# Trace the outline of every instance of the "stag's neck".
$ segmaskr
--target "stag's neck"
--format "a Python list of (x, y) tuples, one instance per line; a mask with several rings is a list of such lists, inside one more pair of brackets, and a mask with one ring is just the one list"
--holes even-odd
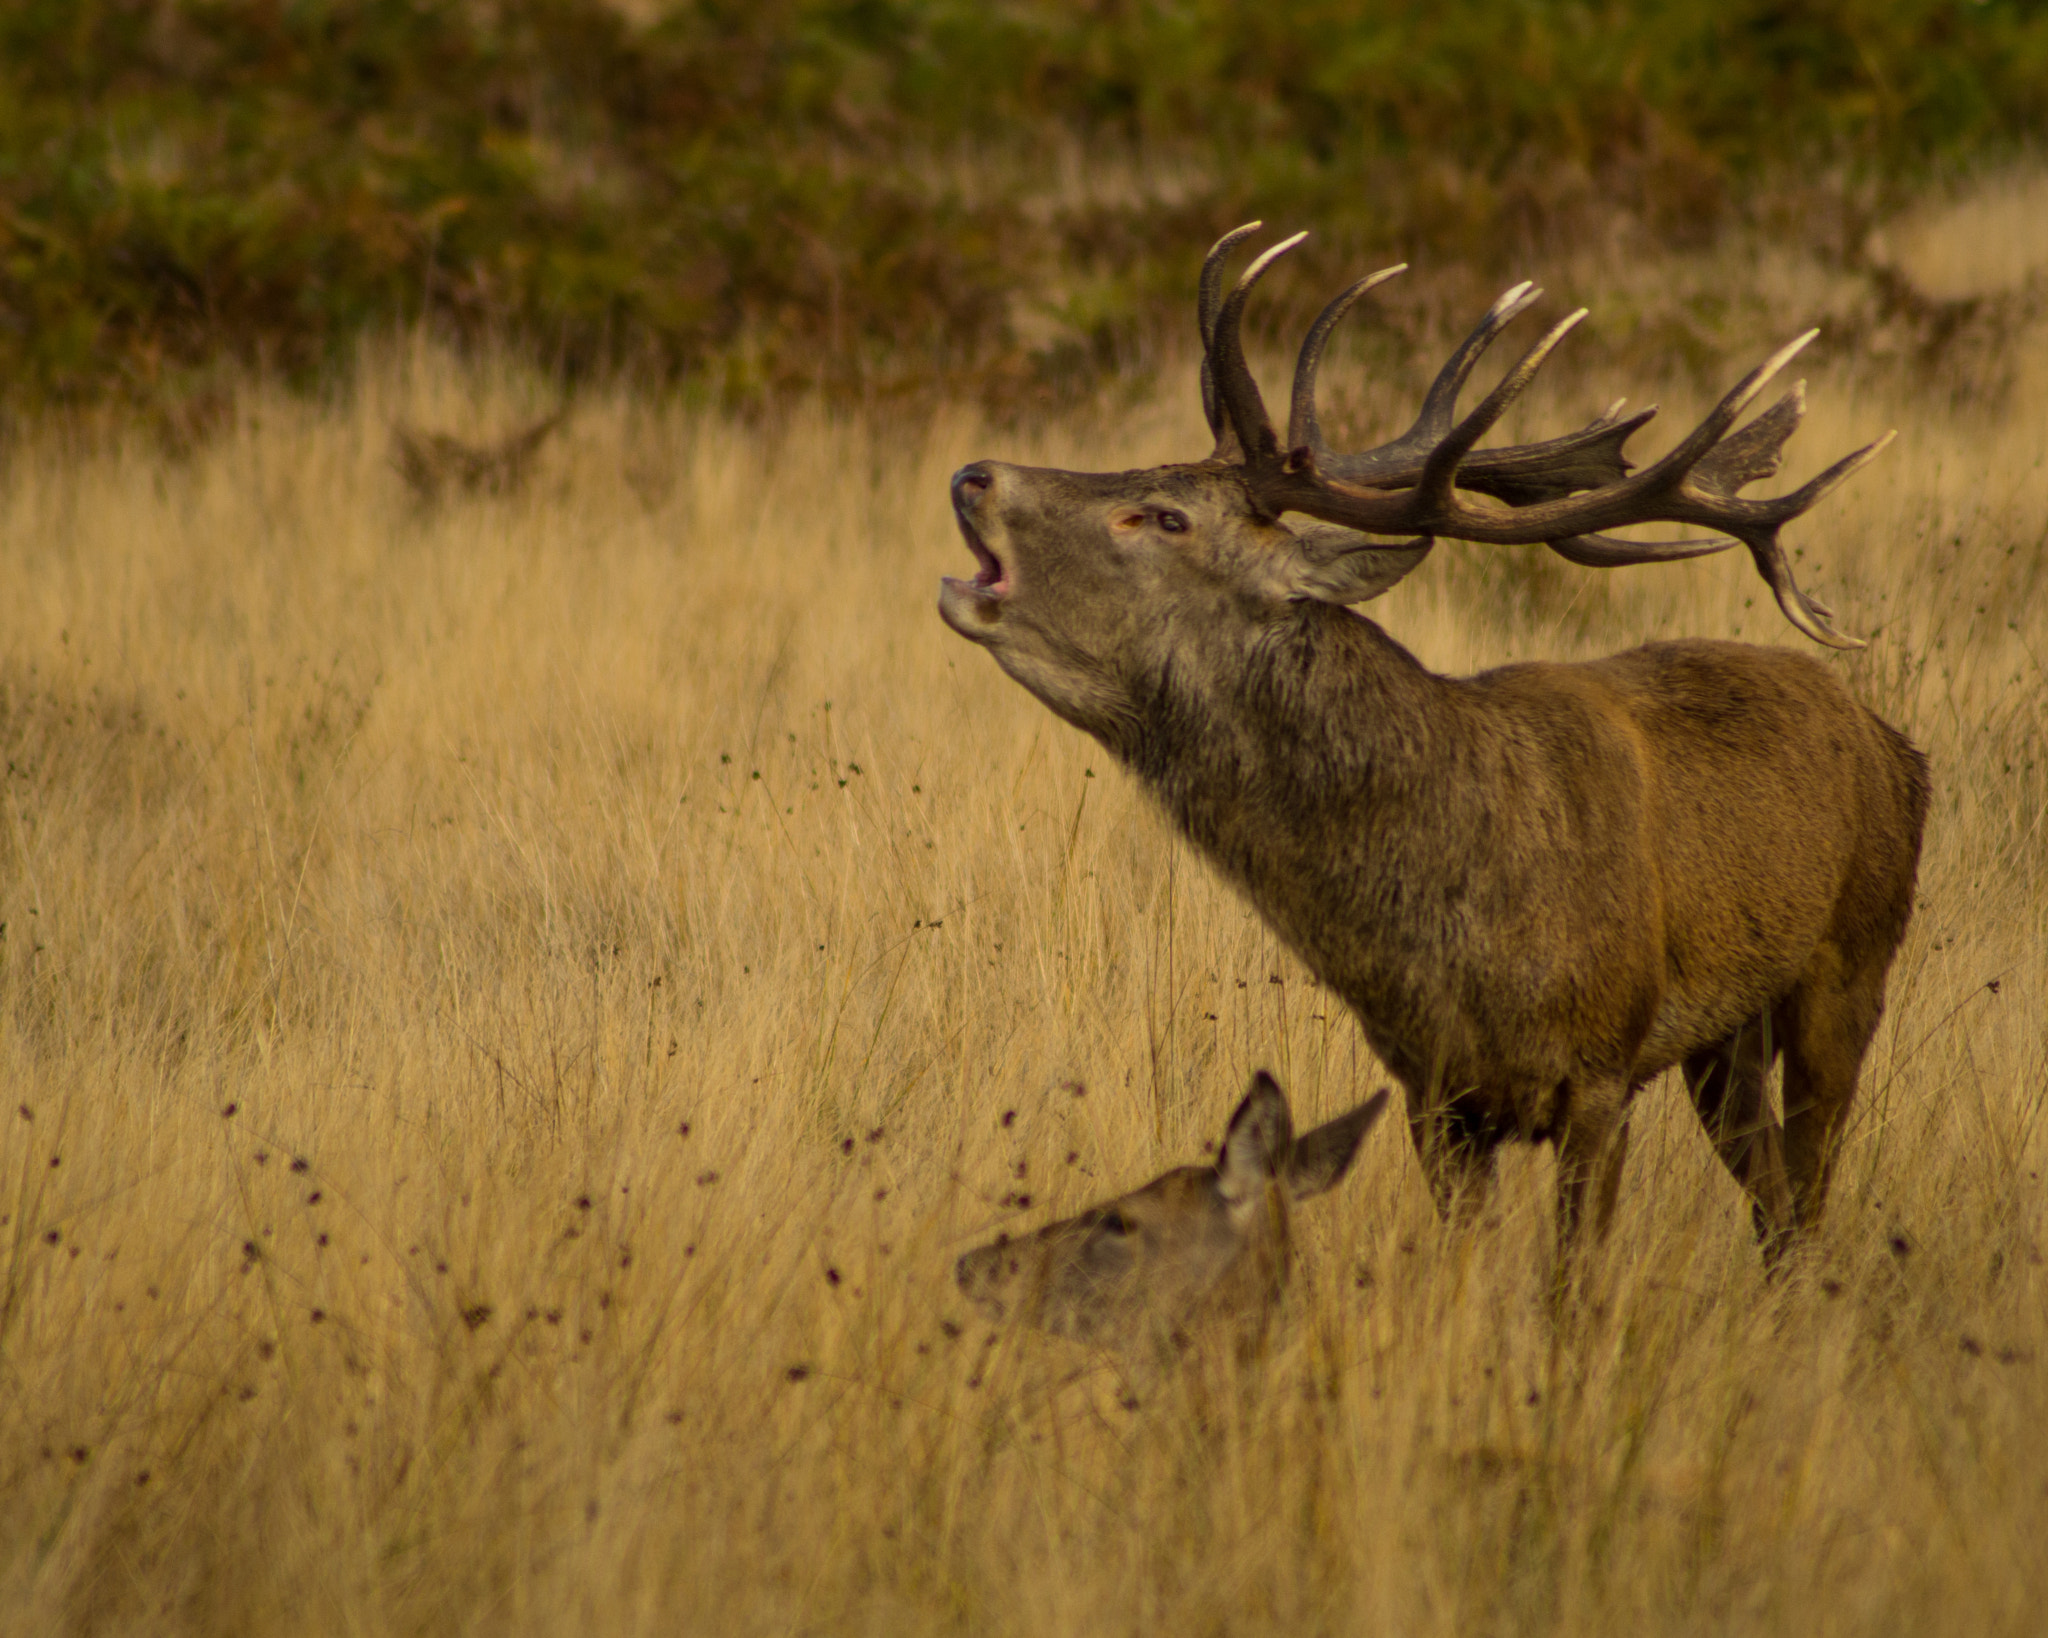
[[(1179, 634), (1133, 691), (1140, 702), (1116, 750), (1189, 837), (1264, 903), (1263, 887), (1358, 875), (1362, 846), (1388, 829), (1377, 822), (1445, 797), (1444, 743), (1458, 685), (1430, 672), (1374, 623), (1343, 609), (1311, 602), (1249, 639), (1220, 630)], [(1371, 853), (1387, 859), (1400, 850), (1375, 846)]]
[(1320, 979), (1349, 1003), (1383, 1062), (1413, 1086), (1435, 1074), (1433, 1053), (1466, 1039), (1459, 985), (1475, 925), (1471, 896), (1500, 900), (1502, 883), (1482, 881), (1513, 817), (1498, 797), (1518, 756), (1513, 727), (1475, 695), (1474, 684), (1433, 674), (1372, 622), (1335, 607), (1313, 603), (1230, 649), (1220, 623), (1161, 635), (1161, 661), (1131, 696), (1139, 705), (1112, 746), (1181, 829)]

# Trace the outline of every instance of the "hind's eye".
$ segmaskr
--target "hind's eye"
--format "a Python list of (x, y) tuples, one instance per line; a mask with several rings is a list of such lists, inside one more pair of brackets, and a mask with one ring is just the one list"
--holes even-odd
[(1173, 533), (1186, 533), (1190, 527), (1189, 521), (1185, 515), (1177, 511), (1163, 508), (1157, 515), (1157, 523), (1164, 532)]
[(1111, 1211), (1105, 1213), (1098, 1221), (1099, 1227), (1105, 1232), (1113, 1235), (1124, 1236), (1132, 1232), (1132, 1223), (1119, 1212)]

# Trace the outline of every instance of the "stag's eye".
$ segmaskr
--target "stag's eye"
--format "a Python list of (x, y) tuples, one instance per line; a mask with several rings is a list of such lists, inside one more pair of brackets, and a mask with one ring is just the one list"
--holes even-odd
[(1157, 514), (1157, 522), (1162, 531), (1176, 534), (1188, 532), (1190, 526), (1189, 521), (1185, 514), (1171, 509), (1162, 509)]
[(1103, 1214), (1098, 1220), (1098, 1226), (1103, 1232), (1115, 1236), (1126, 1236), (1133, 1232), (1133, 1224), (1118, 1211), (1112, 1210)]

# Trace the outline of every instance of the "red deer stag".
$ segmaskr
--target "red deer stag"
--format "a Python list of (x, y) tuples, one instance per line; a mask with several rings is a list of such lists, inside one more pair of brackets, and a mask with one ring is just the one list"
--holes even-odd
[[(1821, 1215), (1840, 1133), (1911, 906), (1928, 791), (1923, 757), (1806, 655), (1725, 641), (1661, 641), (1590, 663), (1518, 663), (1465, 679), (1435, 675), (1351, 606), (1391, 588), (1443, 536), (1491, 544), (1538, 544), (1595, 567), (1671, 560), (1732, 543), (1624, 541), (1597, 532), (1652, 520), (1707, 527), (1743, 542), (1792, 623), (1819, 642), (1853, 648), (1795, 583), (1777, 532), (1876, 453), (1873, 443), (1782, 499), (1740, 499), (1738, 490), (1773, 471), (1804, 410), (1801, 386), (1738, 431), (1734, 421), (1807, 337), (1755, 369), (1668, 456), (1632, 473), (1621, 446), (1654, 412), (1607, 413), (1576, 433), (1514, 448), (1474, 450), (1581, 313), (1553, 327), (1463, 420), (1454, 402), (1482, 351), (1541, 292), (1511, 289), (1448, 360), (1407, 434), (1359, 455), (1328, 450), (1315, 415), (1316, 368), (1332, 325), (1385, 272), (1353, 284), (1317, 318), (1299, 354), (1286, 444), (1277, 439), (1239, 341), (1245, 299), (1287, 242), (1264, 253), (1223, 297), (1222, 259), (1251, 227), (1219, 242), (1202, 270), (1203, 395), (1216, 446), (1205, 461), (1095, 475), (976, 461), (953, 476), (952, 503), (980, 573), (942, 582), (940, 614), (1056, 713), (1102, 742), (1356, 1018), (1405, 1091), (1411, 1133), (1439, 1210), (1464, 1215), (1478, 1202), (1503, 1139), (1553, 1142), (1561, 1248), (1588, 1215), (1602, 1233), (1614, 1208), (1633, 1093), (1676, 1064), (1725, 1166), (1750, 1194), (1758, 1237), (1772, 1261)], [(1784, 1124), (1769, 1112), (1764, 1075), (1782, 1052)]]

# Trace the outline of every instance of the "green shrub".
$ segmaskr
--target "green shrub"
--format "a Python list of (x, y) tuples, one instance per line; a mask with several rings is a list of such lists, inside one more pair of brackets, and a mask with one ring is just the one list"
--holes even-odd
[[(16, 405), (178, 396), (229, 362), (315, 382), (368, 328), (412, 324), (524, 346), (564, 378), (628, 366), (743, 400), (793, 384), (871, 395), (972, 378), (999, 392), (1043, 388), (1078, 351), (1096, 363), (1135, 344), (1207, 235), (1248, 213), (1315, 222), (1332, 257), (1390, 245), (1489, 265), (1606, 210), (1627, 210), (1665, 236), (1705, 235), (1787, 177), (1820, 172), (1886, 187), (2035, 139), (2048, 103), (2048, 14), (2025, 0), (1650, 0), (1646, 3), (1176, 0), (699, 0), (636, 22), (601, 0), (16, 0), (0, 18), (0, 387)], [(1126, 186), (1062, 181), (1061, 153), (1108, 158)], [(1054, 341), (1017, 323), (1040, 296), (1053, 303)]]

